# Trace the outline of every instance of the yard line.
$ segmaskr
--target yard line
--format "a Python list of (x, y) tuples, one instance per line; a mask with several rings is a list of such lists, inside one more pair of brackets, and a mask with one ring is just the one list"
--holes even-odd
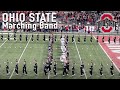
[(111, 47), (116, 47), (120, 48), (120, 46), (116, 46), (114, 45), (115, 46), (110, 45), (112, 46), (108, 45), (106, 46)]
[(48, 80), (50, 77), (50, 70), (48, 74)]
[(116, 50), (114, 49), (120, 50), (120, 48), (108, 48), (111, 49)]
[[(0, 47), (1, 48), (8, 40), (9, 39), (5, 40), (4, 44), (3, 42), (2, 45)], [(10, 37), (13, 35), (12, 33)]]
[[(75, 44), (78, 54), (81, 64), (82, 62), (81, 57), (77, 46), (76, 43), (75, 39), (74, 37)], [(85, 77), (87, 80), (87, 76), (85, 70), (84, 68), (84, 70)]]
[[(33, 36), (31, 36), (27, 44), (26, 45), (26, 46), (23, 51), (19, 59), (18, 58), (18, 63), (19, 63), (25, 51), (28, 46), (28, 45), (31, 40), (31, 37)], [(10, 77), (8, 78), (11, 79), (11, 77), (12, 77), (15, 70), (15, 67)]]
[[(112, 60), (108, 54), (106, 52), (99, 42), (98, 43), (102, 49), (109, 59), (111, 61), (118, 71), (120, 74), (120, 71), (118, 67), (116, 65)], [(93, 36), (95, 39), (96, 40), (95, 36)]]

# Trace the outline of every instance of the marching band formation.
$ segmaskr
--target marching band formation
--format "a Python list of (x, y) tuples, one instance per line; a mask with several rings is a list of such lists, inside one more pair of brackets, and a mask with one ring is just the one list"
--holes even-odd
[[(69, 66), (70, 66), (69, 63), (69, 51), (68, 46), (69, 38), (68, 34), (64, 35), (61, 34), (60, 39), (60, 49), (61, 51), (60, 62), (63, 63), (63, 76), (68, 75), (69, 73), (69, 71), (71, 71), (72, 77), (73, 76), (75, 75), (75, 63), (73, 63), (71, 70), (70, 69)], [(53, 72), (55, 77), (57, 74), (57, 64), (53, 57), (53, 46), (55, 41), (57, 41), (57, 37), (55, 34), (55, 37), (52, 31), (51, 34), (49, 36), (48, 50), (47, 59), (47, 60), (44, 64), (43, 62), (44, 66), (44, 70), (43, 70), (45, 75), (46, 75), (52, 71), (53, 70)], [(85, 68), (83, 61), (80, 66), (80, 74), (81, 76), (85, 75), (84, 66)], [(27, 74), (26, 75), (28, 74), (27, 69), (26, 61), (24, 58), (23, 70), (23, 74)], [(37, 60), (35, 60), (35, 63), (33, 68), (34, 68), (33, 70), (36, 75), (38, 74), (38, 67)], [(15, 72), (18, 76), (19, 73), (18, 70), (19, 72), (18, 68), (19, 70), (18, 64), (19, 64), (17, 59), (16, 58)], [(90, 76), (94, 75), (93, 74), (93, 68), (94, 66), (92, 61), (91, 60), (91, 65), (89, 69)], [(7, 75), (11, 74), (10, 73), (9, 70), (10, 72), (9, 67), (9, 62), (7, 59), (6, 70)], [(114, 67), (112, 63), (110, 67), (110, 72), (113, 77), (114, 73), (114, 71), (113, 73)], [(103, 66), (102, 64), (100, 65), (101, 67), (99, 70), (99, 72), (102, 77), (103, 73)], [(44, 33), (43, 37), (43, 41), (47, 40), (46, 39), (46, 35)], [(73, 38), (75, 38), (73, 34), (71, 41), (72, 39), (72, 43), (76, 40)], [(15, 42), (17, 40), (16, 37), (16, 33), (14, 33), (14, 38)], [(20, 34), (19, 39), (21, 42), (22, 40), (22, 34)], [(31, 41), (34, 41), (34, 36), (32, 33)], [(6, 39), (10, 41), (10, 37), (11, 37), (9, 33), (8, 34), (8, 38)], [(113, 39), (114, 43), (116, 43), (116, 35)], [(28, 41), (28, 34), (26, 34), (25, 39), (26, 37), (26, 41)], [(35, 40), (39, 41), (39, 33), (37, 35), (37, 39)], [(80, 43), (80, 34), (78, 37), (78, 43)], [(3, 37), (4, 37), (2, 33), (1, 35), (1, 39), (3, 42)], [(83, 41), (86, 42), (86, 34)], [(110, 43), (110, 35), (108, 38), (108, 42)], [(102, 42), (104, 42), (104, 35), (102, 38)], [(92, 38), (93, 39), (91, 35), (90, 42), (92, 42)], [(98, 42), (98, 37), (99, 39), (98, 35), (97, 38), (96, 42)], [(54, 69), (51, 69), (52, 67), (50, 66), (53, 66), (53, 68)], [(119, 37), (119, 41), (120, 43), (120, 39)], [(0, 66), (1, 68), (1, 64)]]

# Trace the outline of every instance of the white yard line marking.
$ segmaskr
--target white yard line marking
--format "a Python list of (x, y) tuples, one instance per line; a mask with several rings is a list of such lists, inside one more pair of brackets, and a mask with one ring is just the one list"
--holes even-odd
[(114, 49), (120, 50), (120, 48), (108, 48), (111, 49), (116, 50)]
[(48, 80), (50, 77), (50, 70), (48, 74)]
[[(26, 45), (26, 46), (23, 51), (19, 59), (18, 58), (18, 63), (19, 63), (25, 51), (28, 46), (28, 45), (31, 40), (31, 37), (33, 36), (31, 36), (27, 44)], [(12, 77), (15, 70), (15, 67), (10, 77), (8, 78), (11, 79), (11, 77)]]
[[(118, 67), (116, 65), (112, 60), (108, 54), (106, 52), (99, 42), (98, 43), (102, 49), (109, 59), (111, 61), (118, 71), (120, 74), (120, 71)], [(95, 36), (93, 36), (95, 39), (96, 40)]]
[[(0, 49), (8, 40), (7, 38), (3, 44), (2, 42), (2, 46), (1, 44)], [(12, 33), (10, 37), (13, 35)]]
[[(80, 61), (82, 63), (81, 57), (77, 46), (76, 43), (75, 39), (74, 38), (76, 48), (77, 50)], [(84, 68), (84, 70), (85, 77), (87, 80), (87, 76), (85, 70)]]
[(120, 59), (120, 57), (117, 57), (117, 59)]
[(110, 45), (112, 46), (108, 45), (106, 46), (111, 47), (115, 47), (116, 49), (116, 47), (120, 48), (120, 46), (114, 46)]

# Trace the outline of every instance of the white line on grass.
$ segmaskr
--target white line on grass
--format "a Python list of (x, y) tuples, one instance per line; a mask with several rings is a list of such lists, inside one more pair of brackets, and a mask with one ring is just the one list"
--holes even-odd
[(48, 80), (50, 77), (50, 70), (48, 74)]
[[(118, 67), (116, 65), (112, 60), (108, 54), (106, 52), (99, 42), (98, 43), (102, 49), (109, 59), (111, 61), (118, 71), (120, 74), (120, 71)], [(96, 40), (95, 36), (93, 36), (95, 39)]]
[[(77, 46), (76, 43), (75, 39), (74, 38), (76, 48), (77, 50), (80, 61), (82, 63), (81, 57)], [(87, 76), (85, 70), (84, 68), (84, 70), (85, 77), (87, 80)]]
[[(19, 63), (25, 51), (28, 46), (28, 45), (31, 40), (31, 37), (33, 36), (31, 36), (27, 44), (26, 45), (26, 46), (23, 51), (19, 59), (18, 58), (18, 63)], [(11, 77), (12, 77), (15, 70), (15, 67), (10, 77), (8, 78), (11, 79)]]
[[(0, 49), (8, 40), (7, 38), (3, 44), (2, 42), (2, 46), (1, 44)], [(13, 35), (12, 33), (10, 37)]]

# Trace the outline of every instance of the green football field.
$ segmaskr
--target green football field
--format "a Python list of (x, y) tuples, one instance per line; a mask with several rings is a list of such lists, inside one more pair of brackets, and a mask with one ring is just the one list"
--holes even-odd
[[(31, 34), (28, 35), (28, 42), (25, 41), (25, 35), (22, 35), (22, 40), (20, 43), (19, 38), (19, 32), (17, 35), (17, 39), (16, 43), (13, 39), (14, 34), (9, 34), (11, 35), (11, 39), (9, 42), (7, 39), (7, 34), (4, 34), (4, 42), (3, 40), (2, 42), (0, 38), (0, 65), (1, 65), (0, 70), (0, 79), (120, 79), (119, 73), (115, 67), (114, 74), (116, 75), (112, 76), (111, 77), (110, 70), (111, 62), (107, 56), (103, 51), (99, 45), (95, 40), (94, 37), (92, 44), (90, 41), (90, 36), (87, 36), (87, 41), (85, 44), (83, 41), (84, 36), (80, 36), (81, 42), (79, 43), (77, 42), (78, 36), (79, 35), (75, 34), (75, 41), (76, 42), (72, 43), (72, 34), (69, 34), (69, 42), (68, 47), (70, 55), (70, 68), (69, 75), (63, 76), (62, 77), (63, 69), (63, 65), (60, 60), (61, 52), (62, 54), (60, 47), (60, 34), (57, 35), (57, 40), (53, 45), (53, 57), (57, 62), (57, 76), (54, 76), (53, 70), (45, 76), (43, 70), (43, 63), (47, 60), (48, 46), (49, 41), (48, 39), (49, 35), (47, 33), (46, 37), (46, 41), (43, 41), (43, 34), (40, 34), (40, 40), (41, 41), (37, 42), (36, 37), (36, 35), (34, 35), (34, 40), (32, 43), (31, 38)], [(83, 61), (85, 66), (85, 74), (84, 76), (80, 76), (80, 67), (81, 61)], [(26, 60), (27, 66), (28, 75), (23, 75), (22, 71), (24, 59)], [(38, 75), (36, 76), (33, 70), (34, 63), (34, 59), (36, 59), (38, 63)], [(14, 72), (16, 61), (17, 58), (19, 62), (19, 75), (15, 75), (17, 74)], [(93, 76), (91, 77), (90, 78), (89, 70), (91, 63), (91, 59), (94, 64), (93, 72)], [(10, 73), (8, 76), (6, 73), (6, 63), (7, 59), (9, 62)], [(72, 65), (75, 61), (75, 76), (72, 76), (71, 71)], [(102, 63), (103, 65), (103, 76), (100, 76), (99, 70), (100, 68), (100, 64)]]

